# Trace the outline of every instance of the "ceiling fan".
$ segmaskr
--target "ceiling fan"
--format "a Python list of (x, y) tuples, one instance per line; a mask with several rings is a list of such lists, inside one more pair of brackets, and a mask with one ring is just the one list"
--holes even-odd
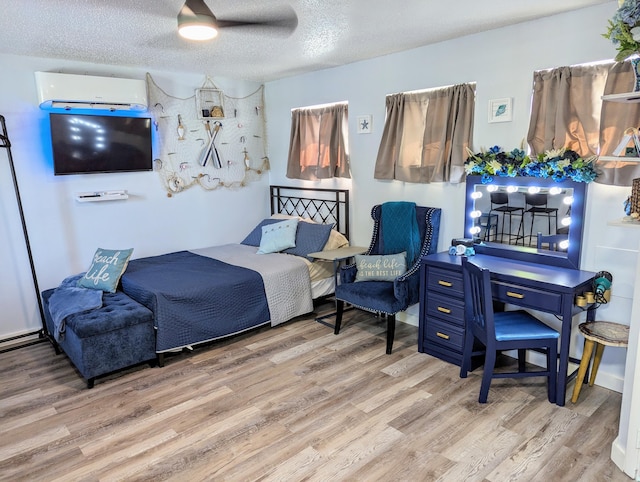
[(232, 27), (255, 26), (259, 26), (283, 28), (290, 30), (294, 30), (297, 25), (297, 17), (294, 10), (289, 6), (286, 12), (280, 12), (277, 17), (263, 20), (237, 19), (228, 19), (224, 20), (218, 19), (208, 7), (203, 0), (186, 0), (177, 17), (179, 34), (186, 39), (203, 41), (212, 39), (216, 37), (219, 29)]

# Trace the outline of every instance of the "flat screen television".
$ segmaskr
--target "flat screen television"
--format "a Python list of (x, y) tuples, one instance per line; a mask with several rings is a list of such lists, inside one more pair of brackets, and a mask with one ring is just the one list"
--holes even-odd
[(153, 169), (152, 150), (151, 119), (143, 117), (123, 117), (119, 116), (66, 113), (50, 113), (50, 125), (54, 171), (54, 175), (148, 171)]

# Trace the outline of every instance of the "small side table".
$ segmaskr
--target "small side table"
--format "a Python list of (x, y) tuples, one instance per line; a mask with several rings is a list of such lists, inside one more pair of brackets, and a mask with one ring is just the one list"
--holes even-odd
[[(338, 270), (342, 261), (346, 260), (355, 256), (366, 252), (368, 248), (356, 246), (349, 246), (336, 249), (310, 253), (309, 252), (308, 256), (319, 260), (332, 261), (334, 269), (334, 292), (338, 282)], [(330, 325), (323, 320), (336, 315), (336, 311), (329, 314), (316, 318), (316, 321), (329, 327), (334, 327), (334, 325)]]

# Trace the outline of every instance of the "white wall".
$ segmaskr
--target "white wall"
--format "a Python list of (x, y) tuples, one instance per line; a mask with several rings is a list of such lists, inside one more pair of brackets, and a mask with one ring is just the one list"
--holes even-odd
[[(498, 144), (508, 150), (519, 145), (527, 133), (532, 74), (534, 70), (613, 58), (614, 49), (601, 35), (618, 4), (614, 0), (607, 4), (349, 65), (268, 83), (265, 92), (271, 176), (240, 190), (203, 191), (195, 188), (168, 199), (155, 173), (53, 177), (51, 162), (43, 153), (42, 138), (46, 114), (37, 108), (33, 71), (44, 70), (107, 75), (144, 79), (144, 65), (134, 69), (57, 60), (28, 58), (0, 55), (0, 113), (6, 118), (41, 290), (54, 287), (65, 277), (83, 270), (97, 247), (134, 247), (134, 257), (236, 241), (268, 212), (267, 183), (351, 188), (352, 199), (352, 243), (365, 245), (369, 242), (371, 226), (369, 211), (372, 205), (389, 200), (409, 200), (443, 209), (439, 249), (446, 249), (451, 238), (463, 235), (464, 185), (434, 184), (428, 185), (373, 180), (373, 171), (384, 118), (385, 94), (474, 81), (478, 83), (474, 140), (475, 149)], [(640, 230), (607, 225), (608, 221), (622, 217), (622, 203), (631, 189), (593, 184), (589, 188), (582, 268), (595, 271), (605, 268), (615, 274), (612, 302), (598, 311), (602, 319), (630, 323)], [(349, 101), (352, 180), (329, 180), (316, 183), (291, 181), (285, 178), (291, 108), (345, 100)], [(40, 328), (38, 315), (5, 151), (0, 148), (0, 338)], [(596, 383), (621, 391), (624, 372), (624, 349), (606, 349)], [(160, 87), (177, 97), (189, 97), (206, 77), (150, 71)], [(79, 204), (72, 199), (77, 191), (127, 189), (133, 196), (126, 202)], [(503, 97), (514, 98), (514, 122), (494, 124), (487, 123), (488, 100)], [(256, 86), (217, 78), (216, 82), (232, 96), (252, 92)], [(355, 123), (357, 115), (373, 114), (373, 134), (356, 135)], [(572, 352), (579, 357), (582, 347), (576, 334)], [(416, 323), (416, 308), (408, 312), (407, 321)], [(629, 417), (627, 412), (622, 415), (621, 427)]]
[[(44, 153), (43, 139), (48, 128), (47, 112), (40, 110), (37, 103), (34, 75), (35, 70), (145, 79), (146, 70), (88, 64), (69, 61), (0, 55), (0, 114), (5, 117), (39, 283), (41, 290), (57, 286), (66, 276), (86, 270), (96, 248), (134, 248), (133, 258), (186, 249), (240, 241), (260, 219), (268, 215), (268, 175), (244, 188), (206, 191), (198, 186), (168, 198), (157, 172), (54, 176), (51, 159)], [(0, 150), (0, 338), (37, 330), (41, 325), (5, 149)], [(202, 87), (207, 75), (182, 75), (177, 73), (150, 71), (156, 83), (169, 94), (183, 98), (193, 96), (196, 88)], [(79, 203), (73, 199), (76, 192), (125, 188), (131, 196), (127, 201)], [(230, 96), (244, 96), (256, 90), (256, 84), (214, 78), (215, 83)]]
[[(372, 205), (389, 200), (409, 200), (443, 209), (439, 249), (447, 249), (451, 239), (463, 235), (464, 209), (464, 185), (439, 184), (413, 184), (394, 181), (379, 181), (372, 179), (385, 113), (385, 94), (468, 82), (477, 82), (477, 96), (473, 148), (500, 146), (508, 150), (519, 146), (526, 137), (528, 128), (532, 74), (536, 70), (612, 59), (616, 51), (601, 35), (617, 7), (617, 1), (603, 5), (466, 37), (349, 65), (284, 79), (267, 84), (266, 99), (273, 183), (293, 183), (285, 178), (291, 108), (347, 100), (349, 104), (352, 181), (328, 180), (315, 183), (301, 182), (296, 184), (350, 187), (352, 194), (352, 240), (355, 244), (368, 245), (372, 224), (368, 213)], [(590, 271), (609, 270), (614, 276), (612, 301), (598, 310), (598, 318), (630, 325), (634, 286), (639, 278), (636, 267), (640, 229), (608, 225), (609, 221), (619, 219), (624, 215), (622, 205), (632, 189), (591, 183), (587, 197), (586, 218), (581, 268)], [(617, 391), (623, 389), (626, 350), (607, 348), (595, 383)], [(640, 409), (629, 402), (621, 415), (620, 436), (614, 448), (614, 459), (619, 467), (636, 467), (637, 456), (635, 446), (626, 443), (630, 414)], [(489, 124), (487, 111), (489, 99), (513, 97), (513, 122)], [(356, 117), (365, 114), (373, 114), (373, 133), (357, 135)], [(574, 327), (571, 354), (581, 357), (583, 339)], [(417, 306), (407, 311), (404, 321), (417, 324)], [(628, 373), (627, 385), (640, 384), (640, 373)], [(549, 324), (560, 325), (553, 317), (546, 317)], [(637, 341), (629, 349), (637, 350)]]
[[(474, 149), (499, 145), (508, 150), (519, 146), (527, 134), (533, 70), (611, 59), (616, 51), (600, 34), (605, 30), (607, 20), (617, 8), (616, 2), (470, 36), (383, 57), (267, 83), (266, 90), (269, 148), (272, 166), (271, 183), (293, 183), (285, 177), (291, 108), (348, 100), (350, 122), (349, 137), (352, 171), (352, 180), (327, 180), (316, 182), (294, 181), (298, 184), (350, 187), (352, 194), (352, 243), (368, 246), (372, 224), (369, 214), (372, 205), (389, 200), (408, 200), (444, 209), (438, 249), (446, 250), (452, 238), (463, 236), (464, 183), (457, 185), (444, 183), (420, 184), (373, 180), (373, 173), (385, 115), (385, 95), (392, 93), (469, 82), (477, 82), (477, 96), (474, 135)], [(622, 203), (630, 193), (630, 188), (606, 186), (592, 183), (589, 188), (582, 268), (595, 271), (606, 269), (614, 274), (613, 301), (601, 310), (601, 317), (629, 324), (636, 255), (640, 232), (608, 226), (607, 221), (623, 217)], [(598, 384), (622, 391), (625, 350), (610, 349), (605, 351), (598, 377)], [(488, 124), (489, 99), (513, 97), (513, 122)], [(356, 134), (356, 117), (365, 114), (373, 114), (373, 134)], [(417, 307), (412, 307), (403, 319), (409, 323), (417, 324)], [(582, 340), (576, 332), (572, 354), (581, 355)]]

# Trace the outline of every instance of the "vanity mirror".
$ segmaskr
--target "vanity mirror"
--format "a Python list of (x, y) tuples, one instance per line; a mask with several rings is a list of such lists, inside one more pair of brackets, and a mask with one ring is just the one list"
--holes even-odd
[[(587, 184), (573, 181), (556, 182), (550, 179), (527, 177), (495, 177), (491, 183), (483, 184), (480, 176), (468, 176), (466, 182), (465, 237), (479, 238), (483, 243), (476, 245), (476, 252), (486, 254), (537, 263), (579, 269)], [(551, 245), (547, 239), (540, 249), (537, 248), (537, 235), (540, 231), (544, 235), (558, 235)]]

